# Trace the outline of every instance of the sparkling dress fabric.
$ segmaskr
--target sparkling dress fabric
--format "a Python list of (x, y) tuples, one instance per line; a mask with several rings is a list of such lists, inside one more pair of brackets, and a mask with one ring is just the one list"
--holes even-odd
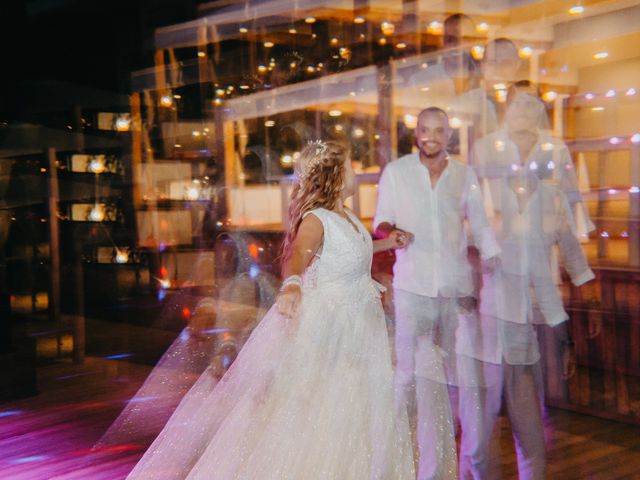
[(180, 404), (162, 432), (130, 474), (128, 479), (244, 479), (248, 480), (379, 479), (399, 480), (415, 478), (411, 444), (406, 413), (394, 407), (393, 377), (389, 344), (378, 286), (371, 278), (372, 241), (362, 224), (351, 214), (352, 223), (329, 210), (317, 209), (312, 212), (324, 225), (324, 240), (321, 254), (304, 275), (303, 298), (297, 317), (288, 321), (273, 307), (256, 328), (228, 372), (217, 385), (209, 372), (205, 371)]

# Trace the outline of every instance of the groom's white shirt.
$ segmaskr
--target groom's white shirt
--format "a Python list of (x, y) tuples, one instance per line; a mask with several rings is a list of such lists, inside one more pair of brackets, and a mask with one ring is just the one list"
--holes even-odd
[(396, 250), (397, 259), (394, 268), (394, 288), (429, 297), (460, 297), (470, 295), (473, 291), (471, 271), (467, 258), (467, 238), (465, 227), (466, 219), (483, 259), (494, 257), (500, 250), (487, 220), (479, 184), (475, 173), (469, 166), (450, 158), (436, 185), (432, 188), (428, 169), (420, 162), (419, 153), (407, 155), (387, 165), (380, 178), (374, 228), (385, 222), (414, 234), (416, 240), (405, 249)]

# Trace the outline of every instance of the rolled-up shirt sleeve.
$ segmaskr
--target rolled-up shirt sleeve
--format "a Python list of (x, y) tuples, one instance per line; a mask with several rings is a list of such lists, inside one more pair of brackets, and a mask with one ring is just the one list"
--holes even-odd
[(385, 168), (382, 173), (379, 180), (377, 195), (377, 203), (373, 226), (375, 232), (379, 225), (386, 222), (392, 225), (396, 225), (396, 201), (394, 191), (395, 186), (393, 181), (391, 169)]
[(559, 191), (557, 200), (559, 213), (559, 224), (557, 240), (564, 267), (569, 274), (574, 285), (579, 286), (595, 278), (593, 271), (589, 267), (586, 257), (579, 242), (572, 229), (571, 211), (567, 199)]

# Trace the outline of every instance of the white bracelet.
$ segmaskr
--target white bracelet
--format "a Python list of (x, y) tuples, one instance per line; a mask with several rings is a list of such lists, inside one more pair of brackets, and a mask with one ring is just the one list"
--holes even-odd
[(302, 286), (302, 277), (299, 275), (292, 275), (288, 277), (287, 277), (282, 284), (280, 291), (282, 291), (287, 287), (290, 285), (296, 285), (301, 288)]

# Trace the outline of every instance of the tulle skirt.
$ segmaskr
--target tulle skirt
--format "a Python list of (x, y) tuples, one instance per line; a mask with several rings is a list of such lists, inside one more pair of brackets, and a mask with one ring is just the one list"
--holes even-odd
[(334, 479), (347, 480), (386, 479), (393, 480), (414, 479), (413, 455), (405, 410), (394, 406), (393, 377), (390, 351), (384, 316), (377, 293), (369, 279), (347, 289), (333, 287), (306, 289), (298, 318), (287, 320), (273, 307), (256, 328), (228, 372), (218, 385), (207, 369), (185, 397), (161, 433), (131, 473), (128, 479), (200, 479), (293, 480)]

